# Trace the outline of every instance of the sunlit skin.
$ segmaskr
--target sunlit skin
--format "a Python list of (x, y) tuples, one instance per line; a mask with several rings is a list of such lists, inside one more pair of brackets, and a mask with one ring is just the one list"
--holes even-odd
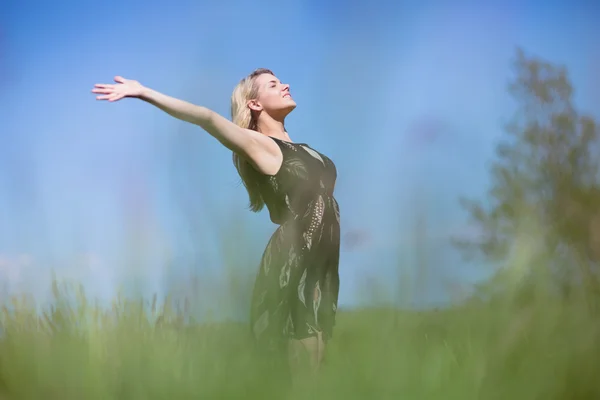
[(248, 107), (258, 114), (258, 132), (238, 127), (230, 121), (211, 110), (166, 95), (146, 87), (137, 81), (119, 76), (114, 77), (115, 84), (95, 84), (92, 92), (98, 95), (95, 99), (111, 102), (115, 102), (125, 98), (137, 98), (152, 104), (173, 116), (177, 118), (200, 126), (230, 149), (247, 159), (261, 172), (272, 175), (277, 172), (282, 162), (282, 154), (280, 148), (272, 141), (263, 136), (270, 136), (288, 141), (292, 141), (284, 128), (285, 117), (297, 106), (291, 95), (290, 86), (281, 82), (278, 78), (270, 74), (263, 74), (257, 78), (258, 96), (248, 102)]
[[(292, 96), (290, 89), (290, 85), (282, 83), (278, 78), (270, 74), (264, 74), (257, 77), (256, 82), (259, 89), (257, 98), (249, 101), (248, 106), (254, 111), (259, 114), (258, 119), (259, 130), (262, 134), (279, 138), (291, 141), (291, 140), (284, 128), (285, 119), (296, 107), (296, 103)], [(121, 76), (115, 76), (114, 80), (116, 84), (95, 84), (92, 92), (98, 94), (95, 99), (111, 102), (115, 102), (127, 97), (145, 99), (149, 94), (150, 90), (135, 80), (127, 79)]]

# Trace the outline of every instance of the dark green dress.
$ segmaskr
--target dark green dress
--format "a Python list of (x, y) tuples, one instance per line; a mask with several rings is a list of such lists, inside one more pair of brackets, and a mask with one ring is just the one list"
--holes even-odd
[(303, 339), (322, 333), (324, 341), (331, 338), (337, 307), (339, 284), (338, 270), (340, 243), (340, 220), (338, 204), (333, 195), (337, 174), (335, 165), (329, 158), (303, 143), (293, 143), (273, 138), (282, 150), (284, 162), (275, 176), (259, 175), (262, 196), (269, 210), (271, 220), (279, 226), (272, 236), (263, 254), (252, 297), (251, 312), (251, 325), (254, 336), (258, 343), (268, 349), (275, 350), (286, 344), (289, 339)]

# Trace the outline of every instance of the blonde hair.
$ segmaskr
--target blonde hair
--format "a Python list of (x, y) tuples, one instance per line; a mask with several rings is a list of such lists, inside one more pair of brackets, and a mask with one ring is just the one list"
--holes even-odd
[[(272, 71), (264, 68), (259, 68), (240, 81), (234, 89), (231, 98), (231, 117), (233, 122), (237, 125), (245, 129), (258, 130), (256, 116), (248, 106), (248, 101), (257, 97), (258, 93), (258, 88), (256, 84), (256, 78), (263, 74), (269, 74), (274, 75)], [(260, 192), (260, 175), (248, 162), (235, 153), (233, 153), (233, 162), (249, 195), (249, 208), (254, 212), (260, 211), (264, 206), (264, 200)]]

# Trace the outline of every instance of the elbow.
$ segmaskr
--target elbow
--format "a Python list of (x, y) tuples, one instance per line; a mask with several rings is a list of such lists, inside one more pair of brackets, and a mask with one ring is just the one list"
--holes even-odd
[(191, 122), (199, 126), (208, 131), (215, 130), (215, 117), (216, 113), (208, 108), (200, 106), (197, 106), (196, 112), (194, 112), (194, 118)]

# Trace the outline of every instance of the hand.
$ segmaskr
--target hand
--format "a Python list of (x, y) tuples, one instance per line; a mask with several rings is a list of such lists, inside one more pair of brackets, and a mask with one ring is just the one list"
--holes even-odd
[(117, 75), (114, 79), (117, 84), (96, 84), (92, 92), (95, 93), (102, 94), (96, 97), (97, 100), (107, 100), (111, 102), (117, 101), (125, 97), (141, 97), (144, 87), (138, 82), (134, 80), (129, 80)]

